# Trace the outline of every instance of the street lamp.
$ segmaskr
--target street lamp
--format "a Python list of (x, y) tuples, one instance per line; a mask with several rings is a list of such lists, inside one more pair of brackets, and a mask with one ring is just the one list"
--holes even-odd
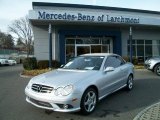
[(129, 35), (130, 47), (130, 61), (132, 64), (132, 52), (133, 54), (132, 47), (132, 27), (130, 25)]
[(49, 31), (48, 29), (49, 37), (49, 67), (51, 70), (52, 66), (52, 27), (50, 23), (49, 26)]

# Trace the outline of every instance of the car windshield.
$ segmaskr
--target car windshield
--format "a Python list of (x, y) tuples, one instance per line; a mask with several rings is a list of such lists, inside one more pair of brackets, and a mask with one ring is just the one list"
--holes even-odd
[(67, 63), (63, 68), (66, 69), (72, 69), (87, 70), (99, 70), (101, 66), (102, 62), (104, 58), (104, 56), (81, 56), (77, 57)]

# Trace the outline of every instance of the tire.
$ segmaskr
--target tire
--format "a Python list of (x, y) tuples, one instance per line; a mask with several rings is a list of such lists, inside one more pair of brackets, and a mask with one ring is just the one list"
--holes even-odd
[(81, 109), (81, 113), (84, 115), (87, 115), (91, 113), (95, 110), (97, 103), (97, 94), (96, 90), (92, 88), (88, 88), (84, 93), (81, 100), (81, 106), (80, 104)]
[(129, 91), (133, 89), (133, 75), (129, 75), (127, 82), (127, 84), (126, 89), (129, 90)]
[(159, 77), (160, 75), (160, 64), (159, 64), (155, 66), (154, 71)]

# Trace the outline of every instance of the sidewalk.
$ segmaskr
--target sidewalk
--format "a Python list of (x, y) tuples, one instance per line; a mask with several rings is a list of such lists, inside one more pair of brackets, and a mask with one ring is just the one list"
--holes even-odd
[(133, 120), (160, 120), (160, 102), (157, 103), (152, 105), (148, 107), (139, 113)]

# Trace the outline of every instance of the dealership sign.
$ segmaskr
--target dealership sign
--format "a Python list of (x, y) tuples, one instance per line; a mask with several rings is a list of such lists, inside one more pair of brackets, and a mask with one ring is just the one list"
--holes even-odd
[(88, 14), (84, 14), (79, 12), (77, 13), (70, 13), (66, 12), (62, 13), (63, 12), (59, 13), (52, 13), (44, 11), (37, 11), (38, 13), (38, 19), (41, 20), (58, 20), (73, 21), (79, 21), (94, 22), (101, 22), (116, 23), (120, 23), (135, 24), (139, 24), (140, 21), (139, 18), (129, 17), (121, 15), (113, 16), (115, 15), (107, 14), (108, 13), (99, 15)]
[(153, 25), (160, 26), (160, 15), (156, 13), (156, 14), (154, 13), (152, 14), (148, 12), (143, 13), (139, 12), (120, 11), (106, 10), (97, 10), (73, 9), (74, 10), (68, 9), (55, 8), (53, 9), (44, 9), (37, 8), (39, 9), (30, 10), (29, 13), (29, 19), (31, 20), (50, 21), (59, 22), (57, 21), (68, 22), (78, 22), (97, 23), (112, 23), (121, 24), (125, 24), (148, 25)]

